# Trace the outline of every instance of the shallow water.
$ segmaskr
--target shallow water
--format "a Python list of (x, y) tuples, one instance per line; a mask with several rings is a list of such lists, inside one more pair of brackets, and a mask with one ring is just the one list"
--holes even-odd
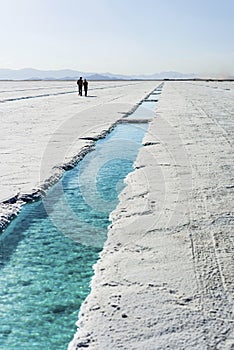
[(118, 195), (124, 186), (123, 181), (127, 174), (131, 171), (148, 124), (120, 124), (104, 139), (97, 142), (95, 150), (87, 155), (75, 168), (65, 173), (62, 180), (50, 189), (45, 200), (26, 205), (18, 216), (4, 232), (0, 239), (1, 249), (0, 272), (0, 311), (1, 315), (0, 338), (0, 350), (30, 350), (34, 349), (53, 350), (66, 349), (76, 330), (76, 324), (79, 307), (89, 292), (89, 285), (93, 272), (92, 266), (97, 261), (99, 252), (105, 242), (109, 223), (109, 214), (116, 206), (118, 202)]
[(154, 118), (155, 117), (155, 113), (156, 107), (162, 91), (162, 89), (161, 85), (153, 91), (146, 99), (144, 99), (135, 111), (127, 117), (128, 120), (132, 120), (131, 119), (135, 120), (140, 119), (141, 121), (145, 120), (149, 120), (148, 121)]

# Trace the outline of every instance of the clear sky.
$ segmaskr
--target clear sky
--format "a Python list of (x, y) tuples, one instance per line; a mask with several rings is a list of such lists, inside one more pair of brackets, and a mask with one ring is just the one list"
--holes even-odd
[(89, 72), (109, 72), (121, 74), (149, 74), (164, 71), (178, 71), (183, 73), (214, 74), (225, 76), (230, 74), (234, 75), (234, 0), (0, 0), (0, 67), (18, 69), (28, 67), (40, 69), (63, 69), (67, 68)]

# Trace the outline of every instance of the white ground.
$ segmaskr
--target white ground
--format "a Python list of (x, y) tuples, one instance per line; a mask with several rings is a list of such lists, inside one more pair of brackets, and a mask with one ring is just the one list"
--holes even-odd
[[(80, 312), (79, 323), (80, 328), (69, 348), (73, 350), (83, 348), (102, 350), (117, 349), (140, 350), (173, 349), (233, 349), (233, 244), (232, 231), (233, 217), (231, 196), (234, 188), (232, 176), (233, 154), (231, 146), (233, 127), (234, 103), (234, 84), (203, 82), (165, 82), (155, 118), (151, 123), (135, 165), (135, 171), (127, 177), (127, 186), (120, 197), (120, 204), (112, 215), (113, 223), (100, 260), (96, 266), (91, 291)], [(49, 179), (48, 184), (61, 175), (61, 164), (72, 162), (80, 152), (86, 152), (93, 144), (92, 139), (101, 135), (159, 84), (155, 82), (111, 82), (90, 84), (89, 98), (77, 96), (75, 83), (47, 82), (10, 83), (0, 82), (0, 89), (0, 111), (1, 124), (0, 133), (0, 201), (33, 192)], [(20, 202), (12, 205), (0, 204), (1, 221), (5, 221), (10, 211), (15, 212)]]
[(232, 142), (234, 107), (234, 83), (188, 82), (166, 82), (158, 106), (155, 119), (151, 123), (135, 165), (135, 171), (126, 178), (127, 186), (120, 196), (120, 204), (112, 215), (113, 223), (109, 231), (109, 235), (100, 259), (96, 264), (91, 293), (83, 304), (79, 316), (78, 331), (68, 350), (84, 348), (100, 350), (107, 349), (149, 350), (164, 349), (189, 349), (193, 350), (218, 349), (234, 349), (233, 290), (233, 208), (232, 195), (234, 186), (233, 181), (233, 157)]
[[(80, 137), (97, 137), (107, 130), (119, 119), (157, 86), (158, 82), (90, 82), (88, 97), (78, 97), (76, 82), (0, 82), (0, 118), (1, 122), (0, 135), (0, 226), (8, 220), (8, 216), (17, 211), (21, 204), (20, 196), (33, 193), (45, 183), (51, 184), (62, 172), (60, 166), (65, 163), (71, 163), (80, 153), (85, 152), (92, 146), (93, 141), (80, 139)], [(14, 204), (3, 204), (2, 202), (16, 196), (18, 194), (18, 201)]]

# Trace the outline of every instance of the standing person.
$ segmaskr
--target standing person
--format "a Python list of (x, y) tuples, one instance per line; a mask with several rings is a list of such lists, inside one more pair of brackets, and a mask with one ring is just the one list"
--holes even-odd
[(84, 86), (85, 96), (87, 96), (88, 87), (88, 83), (86, 79), (84, 79), (83, 86)]
[(83, 81), (81, 76), (78, 81), (77, 79), (78, 91), (79, 95), (82, 96), (82, 91)]

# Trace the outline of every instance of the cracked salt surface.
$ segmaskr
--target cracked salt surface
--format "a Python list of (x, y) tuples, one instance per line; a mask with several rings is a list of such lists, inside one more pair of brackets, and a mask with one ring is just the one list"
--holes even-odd
[(232, 147), (234, 104), (234, 83), (226, 82), (165, 82), (156, 113), (157, 117), (152, 120), (135, 164), (135, 170), (127, 176), (126, 187), (120, 195), (120, 203), (112, 215), (112, 224), (109, 231), (108, 238), (95, 269), (95, 275), (92, 280), (90, 293), (80, 310), (77, 333), (69, 346), (69, 350), (81, 348), (102, 349), (154, 350), (159, 349), (203, 349), (232, 350), (234, 346), (233, 291), (234, 287), (233, 272), (233, 152)]

